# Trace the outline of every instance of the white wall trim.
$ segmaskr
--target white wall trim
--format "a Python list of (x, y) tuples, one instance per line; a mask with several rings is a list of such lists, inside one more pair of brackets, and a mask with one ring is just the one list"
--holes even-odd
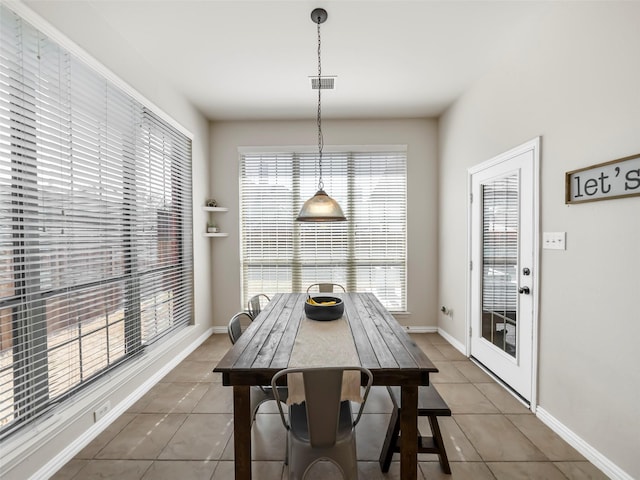
[(438, 332), (438, 328), (433, 326), (403, 326), (404, 329), (409, 333), (436, 333)]
[(214, 334), (226, 334), (229, 332), (228, 331), (226, 324), (225, 326), (213, 326), (211, 329), (211, 333)]
[(633, 480), (633, 477), (627, 473), (580, 437), (548, 412), (543, 407), (538, 406), (536, 412), (536, 416), (564, 440), (568, 443), (611, 479), (618, 480)]
[[(163, 377), (180, 363), (212, 334), (211, 327), (194, 340), (185, 348), (170, 358), (164, 354), (175, 345), (174, 341), (167, 345), (160, 345), (150, 353), (143, 366), (132, 364), (129, 369), (138, 372), (147, 367), (151, 361), (157, 358), (167, 358), (166, 363), (122, 401), (116, 405), (103, 417), (67, 446), (58, 454), (39, 469), (31, 478), (36, 479), (48, 479), (53, 475), (113, 422), (149, 390)], [(127, 378), (133, 378), (134, 372), (126, 371), (120, 374), (127, 377), (118, 382), (122, 385), (126, 383)], [(62, 415), (54, 415), (51, 421), (57, 424), (62, 419)], [(13, 460), (24, 460), (26, 455), (20, 455)], [(91, 401), (89, 405), (95, 405)], [(30, 446), (36, 446), (29, 442)], [(10, 473), (10, 470), (5, 472)]]
[(461, 342), (454, 337), (443, 329), (438, 327), (438, 333), (445, 339), (455, 348), (459, 351), (464, 355), (468, 357), (465, 344)]

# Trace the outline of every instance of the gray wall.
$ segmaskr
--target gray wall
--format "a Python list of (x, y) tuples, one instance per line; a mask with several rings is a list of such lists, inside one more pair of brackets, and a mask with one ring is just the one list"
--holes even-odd
[[(437, 234), (435, 228), (437, 224), (437, 125), (432, 119), (401, 120), (323, 121), (323, 135), (327, 147), (341, 145), (407, 145), (408, 167), (408, 275), (407, 315), (397, 315), (398, 320), (405, 325), (435, 328), (437, 321)], [(241, 303), (239, 232), (239, 163), (238, 146), (262, 146), (313, 145), (317, 142), (317, 127), (314, 121), (273, 121), (269, 122), (216, 122), (211, 124), (211, 195), (222, 205), (229, 208), (229, 212), (216, 215), (220, 228), (230, 234), (228, 238), (211, 238), (213, 265), (212, 291), (215, 299), (225, 299), (213, 302), (213, 316), (215, 325), (225, 325), (233, 314), (243, 307)]]
[[(584, 442), (634, 478), (640, 478), (639, 436), (640, 368), (637, 345), (640, 334), (639, 296), (640, 292), (640, 197), (565, 206), (564, 201), (564, 172), (640, 152), (640, 28), (640, 3), (591, 3), (565, 2), (556, 8), (554, 15), (543, 17), (527, 48), (520, 50), (478, 82), (440, 119), (440, 251), (439, 286), (440, 302), (464, 313), (466, 304), (466, 256), (467, 169), (537, 136), (541, 136), (541, 231), (567, 231), (567, 250), (541, 250), (540, 281), (538, 401), (541, 409)], [(440, 327), (464, 344), (465, 315), (456, 315), (451, 319), (440, 317)]]

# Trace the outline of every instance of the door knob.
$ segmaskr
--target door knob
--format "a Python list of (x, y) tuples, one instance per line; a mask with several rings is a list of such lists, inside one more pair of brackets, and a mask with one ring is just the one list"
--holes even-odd
[(530, 290), (529, 287), (526, 286), (518, 288), (518, 292), (521, 294), (526, 294), (526, 295), (530, 294)]

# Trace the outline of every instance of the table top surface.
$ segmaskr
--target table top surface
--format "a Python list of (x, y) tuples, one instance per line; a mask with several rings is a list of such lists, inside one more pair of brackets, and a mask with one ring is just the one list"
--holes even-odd
[[(373, 373), (375, 385), (428, 385), (428, 374), (439, 371), (403, 328), (372, 293), (333, 293), (329, 295), (342, 298), (345, 304), (345, 312), (361, 365)], [(301, 320), (305, 318), (304, 305), (307, 295), (302, 293), (277, 293), (254, 321), (248, 326), (239, 339), (216, 366), (214, 372), (223, 373), (223, 385), (267, 385), (274, 374), (287, 367)]]

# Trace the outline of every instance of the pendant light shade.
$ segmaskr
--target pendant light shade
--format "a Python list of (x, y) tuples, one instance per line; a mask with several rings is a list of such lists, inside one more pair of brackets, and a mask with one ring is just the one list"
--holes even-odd
[(322, 168), (323, 140), (321, 124), (321, 61), (320, 48), (321, 44), (320, 29), (320, 24), (326, 21), (328, 15), (325, 9), (317, 8), (312, 11), (311, 16), (312, 21), (317, 24), (318, 46), (318, 80), (317, 84), (318, 94), (317, 123), (318, 128), (319, 174), (318, 190), (315, 195), (306, 201), (303, 205), (296, 219), (299, 222), (330, 222), (347, 221), (339, 204), (324, 191), (324, 186), (322, 178)]
[(314, 196), (306, 201), (300, 211), (296, 220), (300, 222), (326, 222), (347, 221), (340, 206), (336, 201), (326, 194), (325, 190), (319, 189)]

